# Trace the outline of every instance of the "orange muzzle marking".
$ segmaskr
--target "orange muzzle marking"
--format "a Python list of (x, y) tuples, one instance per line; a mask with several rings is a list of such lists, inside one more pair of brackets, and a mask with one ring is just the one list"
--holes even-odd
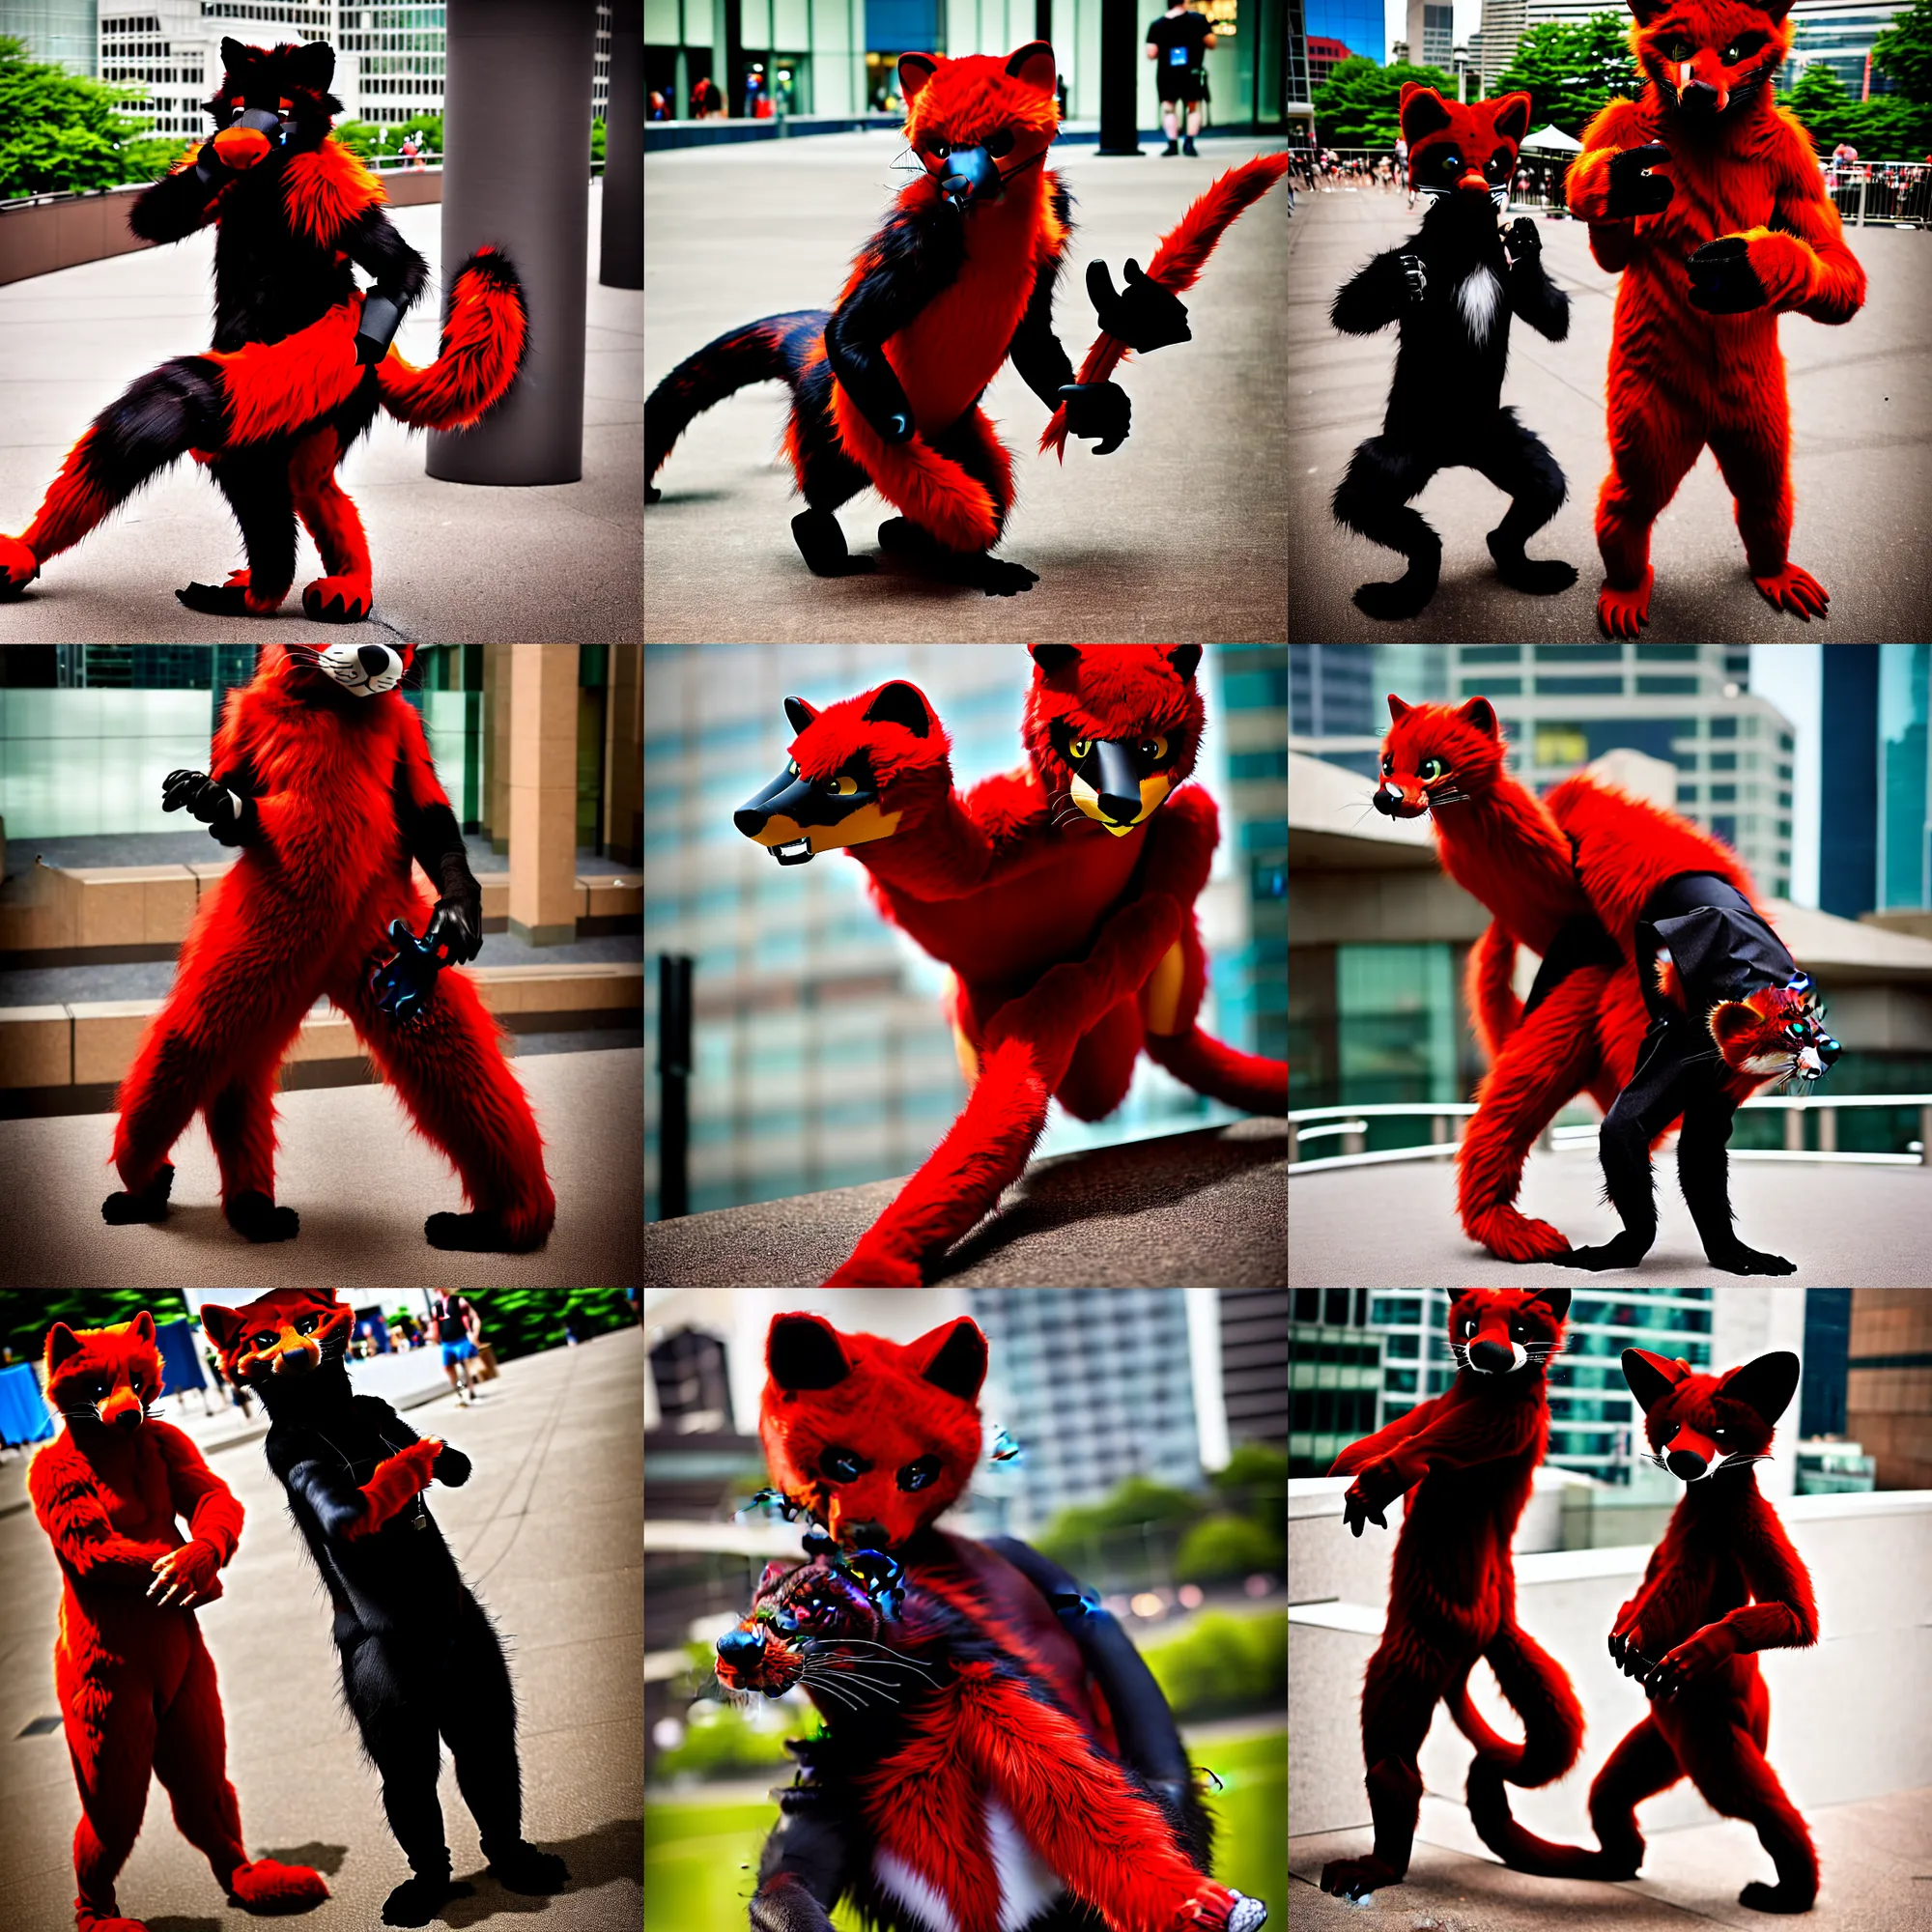
[(215, 134), (213, 144), (218, 156), (227, 166), (239, 170), (251, 169), (272, 151), (267, 135), (257, 128), (230, 128)]

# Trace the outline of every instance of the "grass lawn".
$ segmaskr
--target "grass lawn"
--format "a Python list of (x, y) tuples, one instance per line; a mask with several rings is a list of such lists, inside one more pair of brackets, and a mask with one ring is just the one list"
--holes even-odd
[[(646, 1804), (645, 1812), (644, 1932), (744, 1932), (759, 1850), (778, 1814), (773, 1804), (709, 1804), (699, 1801)], [(1286, 1734), (1281, 1732), (1199, 1747), (1193, 1755), (1221, 1778), (1226, 1790), (1204, 1793), (1216, 1825), (1215, 1875), (1233, 1888), (1267, 1902), (1272, 1928), (1285, 1925), (1287, 1888), (1286, 1824)], [(834, 1915), (837, 1925), (858, 1932), (858, 1921), (842, 1907)]]

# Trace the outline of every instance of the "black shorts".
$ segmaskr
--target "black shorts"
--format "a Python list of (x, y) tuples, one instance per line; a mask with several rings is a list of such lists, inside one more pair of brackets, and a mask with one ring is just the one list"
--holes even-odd
[(1198, 69), (1167, 69), (1159, 75), (1157, 92), (1161, 103), (1192, 104), (1202, 101), (1206, 97), (1205, 74)]

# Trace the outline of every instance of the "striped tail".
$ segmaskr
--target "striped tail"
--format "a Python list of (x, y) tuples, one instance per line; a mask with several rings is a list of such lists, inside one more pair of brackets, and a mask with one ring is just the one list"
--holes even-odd
[(382, 403), (391, 415), (413, 427), (459, 431), (472, 427), (506, 395), (522, 363), (527, 340), (526, 310), (521, 282), (508, 259), (497, 249), (480, 248), (464, 263), (450, 284), (437, 361), (418, 369), (392, 350), (376, 370)]
[(748, 385), (769, 380), (781, 380), (795, 387), (806, 359), (821, 338), (830, 314), (823, 311), (800, 311), (765, 317), (721, 335), (680, 362), (653, 389), (645, 404), (646, 482), (655, 476), (680, 436), (695, 417)]

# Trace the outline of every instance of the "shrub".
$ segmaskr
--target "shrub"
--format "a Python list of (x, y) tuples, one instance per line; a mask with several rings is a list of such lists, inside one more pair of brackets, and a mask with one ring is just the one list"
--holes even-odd
[(1197, 1524), (1182, 1541), (1175, 1561), (1175, 1574), (1180, 1581), (1203, 1582), (1241, 1577), (1256, 1572), (1279, 1573), (1283, 1566), (1284, 1545), (1261, 1525), (1244, 1518), (1215, 1515)]
[(1177, 1717), (1197, 1718), (1278, 1706), (1286, 1695), (1286, 1611), (1273, 1614), (1248, 1617), (1213, 1612), (1203, 1615), (1185, 1634), (1143, 1652), (1144, 1659)]

